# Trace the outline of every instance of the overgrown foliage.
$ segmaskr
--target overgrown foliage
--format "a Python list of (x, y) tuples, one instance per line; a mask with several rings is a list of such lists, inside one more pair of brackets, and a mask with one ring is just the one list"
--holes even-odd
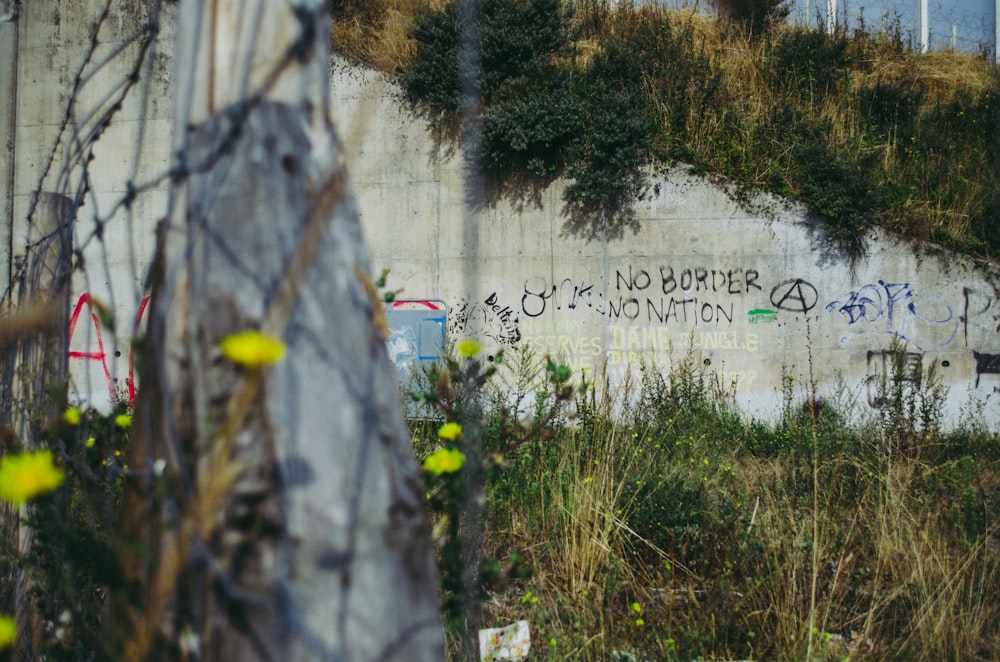
[[(646, 185), (642, 167), (651, 161), (655, 124), (643, 83), (643, 65), (630, 54), (625, 42), (615, 42), (597, 53), (587, 68), (571, 66), (575, 49), (571, 48), (581, 32), (566, 4), (553, 0), (489, 0), (481, 5), (481, 46), (479, 88), (484, 103), (482, 151), (485, 169), (501, 182), (526, 174), (544, 181), (563, 174), (572, 180), (564, 196), (575, 227), (591, 235), (618, 235), (630, 220), (629, 206)], [(411, 64), (401, 72), (401, 81), (410, 99), (427, 106), (439, 121), (452, 121), (459, 105), (459, 18), (453, 3), (419, 16), (412, 34), (417, 47)]]
[[(34, 632), (19, 632), (17, 637), (35, 637), (48, 660), (75, 660), (114, 657), (113, 649), (122, 642), (110, 640), (104, 621), (107, 605), (112, 599), (124, 599), (126, 590), (115, 540), (115, 527), (126, 467), (124, 461), (131, 418), (125, 405), (120, 405), (109, 414), (94, 410), (80, 411), (72, 407), (55, 420), (42, 421), (41, 447), (52, 454), (65, 479), (55, 490), (33, 500), (24, 523), (31, 529), (30, 545), (20, 551), (5, 545), (2, 563), (7, 567), (19, 565), (29, 576), (26, 599), (35, 609)], [(15, 441), (9, 440), (8, 455), (18, 449)]]
[[(944, 391), (933, 372), (899, 350), (874, 388), (879, 407), (859, 417), (856, 394), (841, 390), (819, 399), (813, 386), (785, 379), (785, 409), (774, 423), (747, 419), (731, 405), (729, 388), (709, 374), (694, 351), (676, 359), (671, 373), (646, 368), (640, 382), (615, 389), (635, 396), (611, 402), (589, 389), (577, 395), (575, 418), (553, 417), (531, 437), (512, 445), (508, 423), (552, 412), (551, 370), (529, 352), (504, 357), (505, 392), (491, 398), (488, 382), (482, 387), (481, 447), (489, 467), (482, 529), (484, 557), (494, 559), (504, 581), (487, 585), (484, 627), (499, 627), (526, 618), (532, 627), (532, 660), (842, 659), (987, 659), (1000, 643), (1000, 606), (990, 598), (1000, 587), (1000, 439), (981, 428), (975, 418), (947, 434), (939, 428)], [(418, 454), (428, 455), (440, 444), (429, 424), (417, 422), (414, 443)], [(449, 515), (437, 507), (438, 531)]]
[[(863, 253), (868, 229), (876, 225), (973, 255), (994, 258), (1000, 248), (1000, 232), (992, 221), (1000, 207), (1000, 175), (992, 157), (1000, 147), (1000, 77), (988, 58), (949, 52), (921, 54), (912, 50), (897, 23), (828, 32), (784, 24), (785, 3), (770, 0), (724, 3), (729, 10), (718, 16), (588, 0), (567, 5), (544, 0), (491, 0), (482, 6), (484, 159), (492, 175), (504, 182), (532, 176), (541, 184), (560, 174), (571, 180), (566, 195), (571, 229), (594, 237), (630, 227), (629, 204), (644, 192), (650, 165), (686, 162), (697, 172), (712, 173), (738, 199), (749, 204), (761, 190), (805, 203), (826, 226), (831, 243), (855, 257)], [(446, 117), (456, 107), (457, 23), (452, 5), (393, 4), (388, 0), (355, 0), (357, 7), (335, 6), (338, 23), (368, 26), (364, 50), (345, 42), (342, 49), (398, 71), (409, 96)], [(409, 12), (417, 26), (408, 33), (388, 17)], [(381, 42), (385, 51), (410, 55), (379, 57)]]

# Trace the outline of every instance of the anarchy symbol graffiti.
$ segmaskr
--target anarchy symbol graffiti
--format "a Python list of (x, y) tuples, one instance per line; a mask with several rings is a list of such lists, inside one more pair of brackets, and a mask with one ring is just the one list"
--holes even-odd
[(770, 301), (778, 309), (796, 313), (805, 313), (811, 310), (817, 303), (818, 295), (814, 286), (808, 282), (797, 278), (784, 281), (773, 288), (770, 294)]

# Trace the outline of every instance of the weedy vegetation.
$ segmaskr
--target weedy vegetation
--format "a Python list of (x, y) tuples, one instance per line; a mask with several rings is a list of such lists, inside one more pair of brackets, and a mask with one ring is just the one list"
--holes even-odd
[[(634, 224), (629, 206), (649, 189), (651, 172), (681, 163), (714, 179), (744, 205), (759, 205), (761, 190), (804, 203), (822, 223), (832, 246), (855, 258), (865, 253), (867, 230), (875, 225), (979, 257), (996, 258), (1000, 235), (994, 220), (1000, 208), (1000, 176), (993, 157), (1000, 148), (1000, 79), (985, 50), (980, 56), (947, 51), (922, 54), (912, 49), (897, 21), (837, 28), (834, 33), (786, 24), (782, 1), (724, 2), (729, 10), (718, 15), (596, 0), (488, 0), (481, 5), (483, 159), (501, 194), (518, 196), (561, 175), (570, 181), (564, 197), (569, 229), (593, 237), (621, 235)], [(454, 125), (458, 99), (458, 18), (453, 4), (442, 0), (333, 0), (333, 48), (395, 74), (412, 102), (434, 122)]]
[[(774, 421), (749, 420), (732, 406), (731, 391), (708, 374), (694, 351), (678, 358), (669, 374), (646, 368), (634, 384), (613, 391), (637, 395), (616, 400), (554, 362), (509, 350), (498, 364), (456, 362), (434, 374), (419, 399), (447, 403), (445, 419), (455, 414), (456, 384), (470, 385), (468, 375), (485, 376), (475, 387), (477, 440), (443, 441), (437, 432), (442, 420), (416, 419), (410, 424), (418, 457), (429, 457), (446, 445), (478, 459), (483, 518), (477, 530), (482, 627), (497, 627), (526, 618), (532, 627), (531, 660), (640, 660), (761, 659), (774, 660), (989, 659), (1000, 646), (1000, 605), (992, 597), (1000, 587), (1000, 440), (983, 428), (974, 411), (959, 428), (943, 433), (940, 426), (943, 389), (931, 370), (914, 365), (901, 350), (878, 385), (880, 407), (871, 409), (845, 389), (823, 400), (811, 385), (786, 378), (783, 413)], [(445, 607), (453, 606), (463, 542), (471, 533), (457, 526), (462, 498), (469, 498), (464, 471), (425, 471), (442, 570)], [(453, 659), (459, 659), (462, 616), (455, 611), (449, 627)]]

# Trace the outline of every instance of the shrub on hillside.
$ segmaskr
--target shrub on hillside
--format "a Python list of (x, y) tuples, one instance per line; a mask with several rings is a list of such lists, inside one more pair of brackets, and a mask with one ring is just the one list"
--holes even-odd
[[(480, 43), (478, 84), (480, 92), (487, 103), (510, 80), (539, 73), (548, 66), (551, 59), (565, 48), (570, 38), (563, 16), (562, 4), (555, 0), (487, 0), (480, 5), (479, 30)], [(461, 22), (465, 17), (460, 16), (456, 3), (449, 3), (439, 10), (419, 15), (412, 35), (417, 44), (416, 56), (410, 66), (400, 77), (409, 99), (428, 104), (434, 111), (455, 112), (460, 104), (459, 69)]]
[(585, 91), (587, 106), (584, 133), (570, 148), (572, 160), (567, 172), (572, 180), (565, 193), (565, 199), (571, 209), (613, 222), (641, 193), (646, 181), (642, 168), (652, 157), (655, 126), (651, 112), (652, 105), (644, 89), (642, 57), (631, 49), (628, 41), (612, 41), (595, 58), (587, 74)]
[[(478, 79), (483, 96), (485, 165), (494, 176), (517, 183), (518, 175), (564, 175), (571, 179), (566, 195), (567, 229), (592, 237), (615, 236), (631, 221), (630, 204), (645, 187), (644, 167), (660, 158), (689, 161), (697, 172), (714, 172), (740, 203), (751, 203), (757, 190), (765, 190), (806, 203), (824, 224), (832, 243), (856, 258), (863, 249), (865, 231), (876, 222), (912, 237), (935, 240), (962, 252), (994, 257), (1000, 250), (1000, 234), (994, 224), (999, 174), (992, 157), (1000, 148), (1000, 74), (992, 63), (954, 53), (914, 54), (896, 24), (874, 34), (864, 30), (827, 32), (769, 23), (763, 39), (746, 39), (746, 31), (696, 12), (669, 12), (643, 7), (612, 7), (599, 3), (576, 4), (572, 16), (551, 0), (487, 0), (482, 8), (482, 71)], [(410, 98), (447, 117), (458, 109), (458, 27), (453, 4), (421, 16), (413, 33), (418, 55), (401, 77)], [(731, 18), (753, 22), (756, 16), (780, 17), (786, 3), (769, 0), (729, 2)]]
[(486, 169), (500, 177), (523, 169), (536, 176), (550, 176), (563, 171), (569, 148), (581, 139), (585, 126), (586, 104), (574, 88), (570, 78), (566, 73), (554, 72), (550, 79), (540, 84), (524, 77), (508, 81), (498, 92), (495, 101), (486, 111), (483, 120), (483, 158)]
[(771, 25), (785, 20), (791, 11), (791, 7), (787, 0), (717, 0), (719, 6), (723, 13), (735, 22), (745, 27), (750, 35), (757, 35), (767, 30)]
[(410, 66), (400, 76), (400, 81), (410, 99), (420, 101), (438, 112), (456, 112), (460, 103), (458, 59), (459, 39), (456, 8), (452, 2), (439, 11), (418, 15), (412, 36), (417, 43), (416, 56)]

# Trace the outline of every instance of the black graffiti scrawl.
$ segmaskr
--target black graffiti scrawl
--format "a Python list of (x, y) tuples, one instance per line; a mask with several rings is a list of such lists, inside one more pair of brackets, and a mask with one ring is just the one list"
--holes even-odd
[(522, 338), (519, 326), (519, 316), (516, 310), (501, 302), (495, 291), (482, 301), (470, 304), (464, 300), (459, 304), (449, 330), (454, 337), (465, 336), (491, 340), (502, 345), (513, 345)]
[(771, 303), (779, 310), (795, 313), (807, 313), (814, 308), (818, 300), (818, 295), (815, 287), (810, 283), (798, 278), (782, 281), (771, 290), (770, 297)]
[(1000, 355), (996, 354), (982, 353), (973, 351), (973, 355), (976, 363), (976, 376), (975, 385), (978, 389), (981, 375), (988, 374), (1000, 374)]

